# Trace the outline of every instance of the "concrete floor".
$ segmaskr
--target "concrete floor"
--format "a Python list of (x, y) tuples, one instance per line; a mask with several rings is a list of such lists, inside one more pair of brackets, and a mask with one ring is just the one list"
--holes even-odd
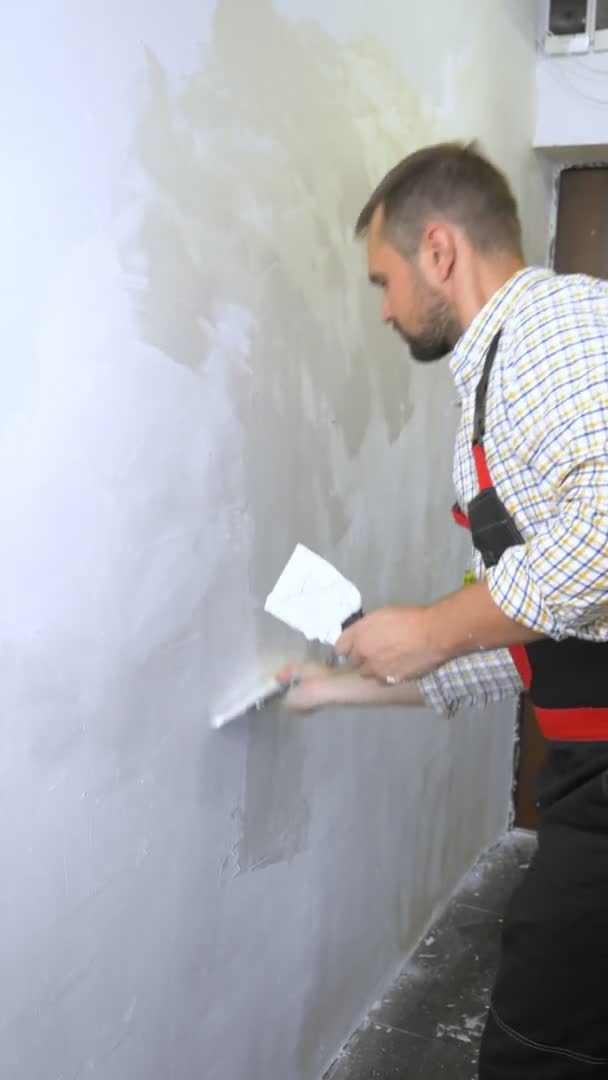
[(516, 830), (508, 834), (498, 845), (486, 853), (469, 873), (439, 920), (427, 934), (396, 981), (353, 1036), (323, 1080), (469, 1080), (475, 1080), (477, 1053), (498, 956), (502, 916), (506, 902), (528, 864), (535, 846), (535, 836)]

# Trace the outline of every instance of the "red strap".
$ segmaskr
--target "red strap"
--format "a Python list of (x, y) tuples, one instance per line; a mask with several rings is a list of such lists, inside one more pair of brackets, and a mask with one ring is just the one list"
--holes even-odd
[(532, 680), (532, 669), (526, 648), (523, 644), (510, 647), (509, 651), (514, 664), (521, 678), (526, 691), (530, 691)]
[(488, 489), (493, 486), (489, 471), (483, 446), (479, 443), (473, 443), (473, 454), (480, 491)]
[(608, 741), (608, 708), (598, 707), (590, 707), (571, 709), (548, 709), (535, 706), (535, 711), (540, 728), (547, 739), (558, 741)]
[[(532, 679), (532, 670), (527, 651), (524, 645), (518, 645), (509, 649), (514, 664), (519, 674), (526, 692), (530, 690)], [(473, 443), (473, 453), (480, 491), (493, 487), (482, 444)], [(461, 527), (470, 528), (468, 518), (457, 503), (452, 508), (452, 514), (455, 521)]]
[(469, 529), (469, 521), (467, 516), (456, 502), (452, 507), (452, 516), (457, 525), (464, 528)]

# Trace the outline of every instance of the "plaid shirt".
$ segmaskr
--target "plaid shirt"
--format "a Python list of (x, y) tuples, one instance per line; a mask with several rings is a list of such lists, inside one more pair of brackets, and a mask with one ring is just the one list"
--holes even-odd
[[(581, 275), (556, 275), (547, 270), (525, 269), (514, 276), (489, 300), (459, 341), (451, 357), (451, 367), (461, 401), (462, 415), (455, 451), (454, 479), (459, 503), (464, 509), (479, 489), (471, 452), (475, 392), (489, 343), (500, 327), (503, 331), (489, 386), (484, 446), (492, 481), (526, 543), (506, 550), (497, 566), (486, 572), (476, 551), (472, 565), (478, 579), (486, 579), (493, 600), (510, 618), (557, 640), (570, 636), (608, 641), (608, 283)], [(438, 711), (452, 713), (464, 705), (485, 704), (520, 692), (523, 686), (506, 649), (460, 657), (419, 681), (425, 700)]]

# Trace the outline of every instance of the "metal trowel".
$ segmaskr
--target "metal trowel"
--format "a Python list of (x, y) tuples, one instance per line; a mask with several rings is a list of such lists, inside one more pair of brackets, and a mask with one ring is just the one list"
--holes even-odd
[[(266, 611), (305, 635), (307, 639), (320, 641), (323, 652), (322, 659), (330, 665), (342, 662), (332, 649), (342, 632), (362, 617), (361, 596), (357, 588), (340, 574), (338, 570), (320, 556), (299, 544), (296, 548), (265, 604)], [(212, 714), (211, 727), (217, 730), (237, 719), (281, 699), (299, 680), (280, 683), (271, 677), (253, 683)]]

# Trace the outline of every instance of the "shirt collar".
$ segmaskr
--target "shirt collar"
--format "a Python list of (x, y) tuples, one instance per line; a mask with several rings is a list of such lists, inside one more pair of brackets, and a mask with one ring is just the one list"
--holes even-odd
[(450, 367), (458, 390), (463, 393), (471, 379), (479, 373), (480, 366), (492, 339), (502, 325), (505, 318), (513, 305), (529, 284), (544, 277), (553, 276), (551, 271), (539, 268), (525, 268), (514, 275), (502, 286), (498, 289), (480, 311), (458, 341), (450, 357)]

